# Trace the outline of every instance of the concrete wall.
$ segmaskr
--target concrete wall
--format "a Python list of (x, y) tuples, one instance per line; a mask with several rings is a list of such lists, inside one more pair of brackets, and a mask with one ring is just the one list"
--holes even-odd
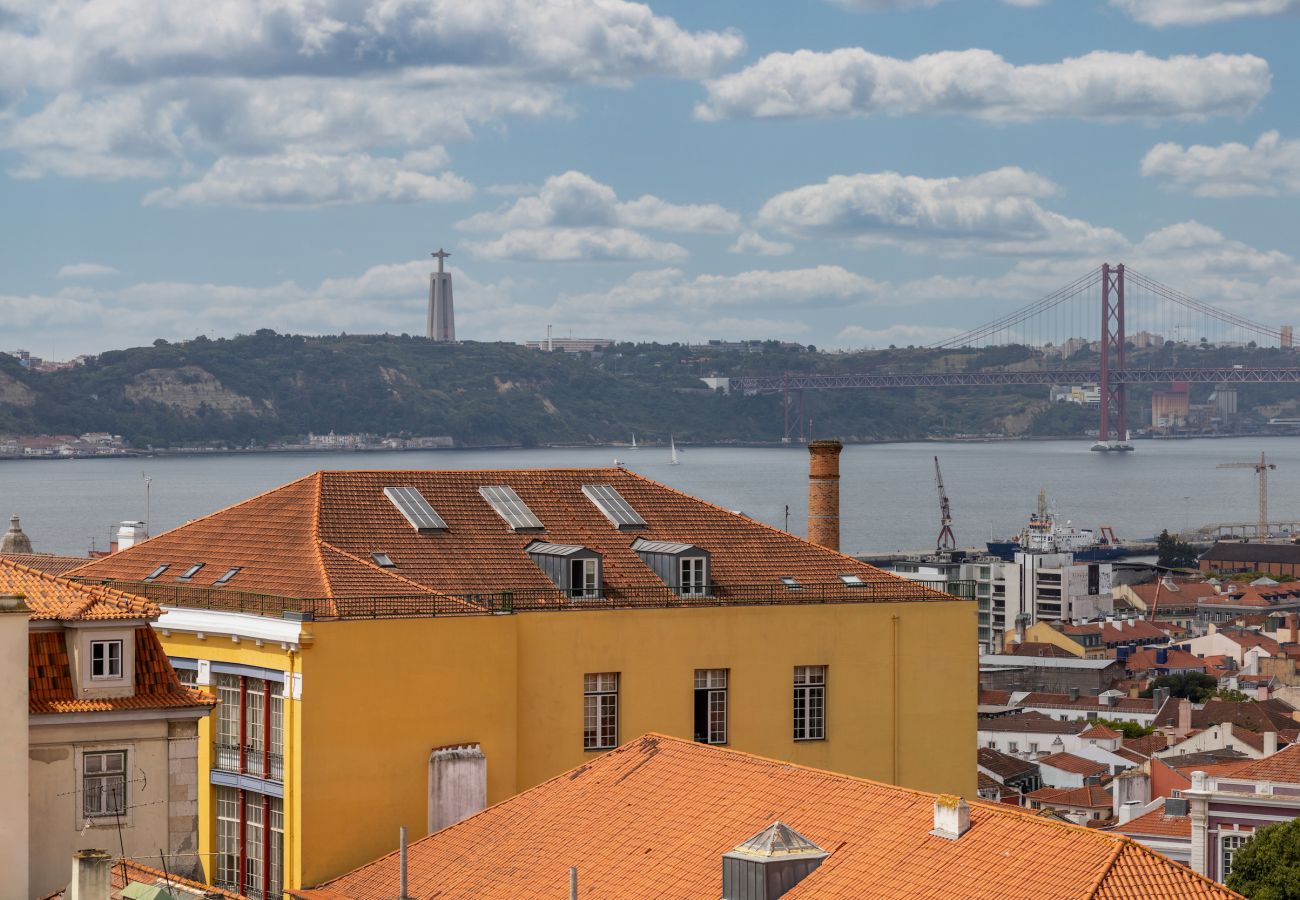
[(0, 872), (4, 875), (0, 890), (0, 900), (28, 900), (29, 826), (27, 817), (19, 812), (29, 793), (28, 752), (28, 608), (18, 597), (0, 597), (0, 795), (8, 807), (8, 813), (0, 816)]

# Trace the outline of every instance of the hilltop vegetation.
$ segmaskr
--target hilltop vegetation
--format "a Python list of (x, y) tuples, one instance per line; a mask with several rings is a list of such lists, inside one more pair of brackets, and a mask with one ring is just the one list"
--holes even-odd
[[(1024, 346), (965, 351), (894, 349), (848, 354), (824, 354), (766, 343), (761, 352), (745, 353), (679, 345), (620, 344), (593, 354), (545, 353), (515, 345), (488, 343), (441, 344), (407, 336), (290, 336), (264, 331), (231, 339), (196, 340), (107, 352), (83, 366), (52, 372), (29, 372), (10, 357), (0, 354), (0, 434), (75, 434), (100, 430), (124, 435), (135, 447), (257, 446), (331, 432), (413, 437), (446, 435), (467, 446), (626, 441), (634, 431), (643, 439), (725, 443), (777, 441), (781, 437), (783, 416), (780, 396), (727, 396), (707, 389), (699, 377), (798, 372), (963, 371), (1037, 364), (1034, 352)], [(906, 439), (967, 434), (1079, 435), (1094, 424), (1094, 412), (1071, 404), (1049, 405), (1043, 387), (997, 389), (809, 392), (805, 407), (816, 433), (854, 440)], [(1241, 405), (1295, 403), (1295, 385), (1243, 388)], [(1239, 363), (1244, 351), (1200, 351), (1195, 356), (1206, 365)], [(1145, 395), (1135, 391), (1131, 408), (1140, 408)], [(1254, 364), (1280, 364), (1272, 359), (1250, 360)]]

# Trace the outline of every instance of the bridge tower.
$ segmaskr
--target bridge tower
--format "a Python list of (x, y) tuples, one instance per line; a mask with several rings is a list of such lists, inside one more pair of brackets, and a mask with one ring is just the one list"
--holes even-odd
[(1113, 425), (1118, 440), (1125, 441), (1127, 428), (1126, 385), (1123, 381), (1112, 382), (1112, 375), (1125, 371), (1125, 319), (1124, 308), (1125, 286), (1125, 267), (1122, 263), (1114, 267), (1107, 263), (1102, 265), (1100, 375), (1099, 382), (1100, 404), (1099, 441), (1108, 442)]

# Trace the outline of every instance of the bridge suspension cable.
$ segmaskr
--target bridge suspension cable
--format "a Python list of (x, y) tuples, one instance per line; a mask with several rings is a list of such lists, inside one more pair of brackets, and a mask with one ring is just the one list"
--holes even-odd
[(949, 349), (971, 346), (999, 332), (1009, 331), (1012, 327), (1039, 316), (1094, 287), (1099, 281), (1101, 268), (1097, 267), (1086, 274), (1048, 295), (1000, 318), (959, 335), (929, 345), (929, 349)]
[(1159, 282), (1131, 268), (1126, 268), (1126, 275), (1133, 282), (1162, 298), (1211, 319), (1233, 326), (1280, 343), (1283, 337), (1280, 330), (1213, 307)]

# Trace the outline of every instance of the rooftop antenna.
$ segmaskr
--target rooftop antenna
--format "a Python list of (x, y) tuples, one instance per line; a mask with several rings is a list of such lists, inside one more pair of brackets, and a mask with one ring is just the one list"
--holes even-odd
[(146, 473), (142, 473), (142, 477), (144, 482), (146, 497), (145, 535), (147, 539), (150, 535), (151, 505), (151, 486), (152, 478)]

